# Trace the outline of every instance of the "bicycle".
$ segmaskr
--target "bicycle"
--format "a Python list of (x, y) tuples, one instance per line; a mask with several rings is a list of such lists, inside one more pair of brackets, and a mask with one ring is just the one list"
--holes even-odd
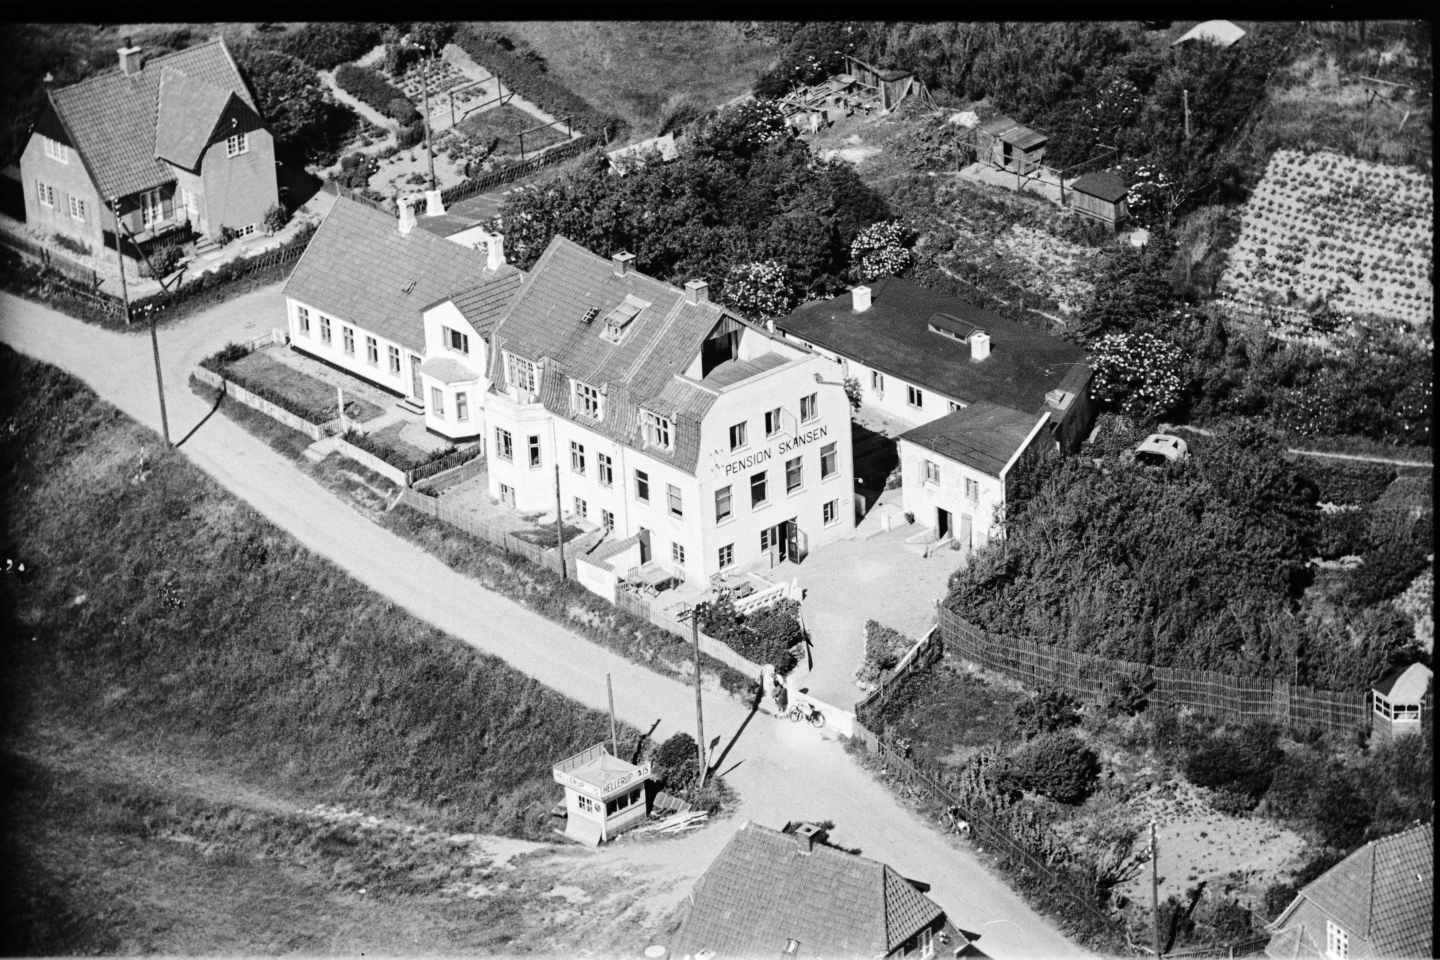
[(787, 715), (792, 722), (808, 721), (811, 726), (818, 728), (823, 727), (825, 723), (825, 719), (822, 713), (812, 704), (797, 704), (791, 706)]

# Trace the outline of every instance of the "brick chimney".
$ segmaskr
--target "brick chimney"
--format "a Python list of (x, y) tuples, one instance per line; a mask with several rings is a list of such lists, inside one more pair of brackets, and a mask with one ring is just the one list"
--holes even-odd
[(141, 68), (141, 48), (131, 42), (130, 38), (126, 37), (126, 46), (117, 49), (120, 68), (125, 75), (132, 76), (140, 72)]
[(991, 339), (987, 332), (977, 330), (970, 335), (969, 342), (971, 353), (971, 360), (976, 362), (985, 360), (990, 355), (991, 345)]
[(427, 190), (424, 195), (426, 204), (425, 211), (425, 216), (429, 217), (443, 215), (445, 210), (440, 190), (437, 189), (433, 190)]
[(813, 851), (817, 845), (823, 845), (827, 837), (827, 832), (816, 824), (809, 822), (800, 822), (788, 825), (784, 832), (790, 833), (795, 839), (802, 852), (807, 854)]
[(685, 283), (685, 301), (690, 304), (694, 304), (708, 302), (708, 282), (701, 280), (692, 280)]
[(626, 252), (621, 252), (613, 255), (612, 260), (614, 267), (614, 274), (618, 277), (623, 277), (628, 275), (631, 271), (633, 262), (635, 258), (633, 254)]
[(852, 312), (861, 313), (868, 311), (871, 306), (871, 289), (867, 286), (861, 285), (852, 288)]
[(407, 236), (415, 226), (416, 220), (414, 212), (411, 206), (411, 197), (396, 197), (397, 208), (399, 213), (398, 230), (402, 236)]

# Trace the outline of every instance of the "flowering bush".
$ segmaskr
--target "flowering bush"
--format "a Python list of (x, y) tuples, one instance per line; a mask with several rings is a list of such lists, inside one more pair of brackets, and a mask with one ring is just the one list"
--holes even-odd
[[(1416, 641), (1424, 648), (1430, 649), (1433, 644), (1434, 621), (1433, 608), (1433, 568), (1427, 568), (1421, 572), (1404, 592), (1394, 599), (1393, 603), (1397, 610), (1409, 617), (1413, 622)], [(1427, 557), (1427, 563), (1433, 564), (1433, 554)]]
[(1091, 361), (1093, 375), (1090, 387), (1092, 399), (1117, 409), (1125, 415), (1145, 419), (1158, 417), (1176, 405), (1181, 398), (1181, 351), (1176, 345), (1149, 333), (1118, 333), (1104, 336), (1094, 346)]
[(795, 304), (788, 268), (775, 259), (741, 264), (731, 268), (725, 280), (723, 298), (725, 303), (748, 318), (765, 319), (779, 317), (788, 313)]
[(867, 282), (899, 274), (912, 265), (914, 258), (910, 248), (914, 241), (914, 234), (898, 220), (890, 219), (872, 224), (860, 232), (852, 242), (850, 254), (852, 269), (858, 280)]

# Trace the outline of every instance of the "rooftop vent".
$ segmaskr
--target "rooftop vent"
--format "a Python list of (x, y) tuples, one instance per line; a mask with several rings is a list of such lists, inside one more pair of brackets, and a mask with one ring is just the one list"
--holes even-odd
[(614, 274), (618, 277), (623, 277), (628, 275), (631, 271), (633, 262), (635, 258), (633, 254), (626, 252), (621, 252), (613, 255), (612, 260), (614, 267)]
[(606, 315), (602, 337), (613, 342), (619, 342), (637, 315), (649, 304), (639, 300), (633, 296), (627, 295), (621, 303)]
[(397, 229), (402, 236), (407, 236), (415, 226), (416, 220), (414, 212), (411, 206), (411, 197), (397, 197), (396, 201), (399, 214)]
[(424, 194), (426, 206), (425, 211), (426, 216), (434, 216), (443, 215), (445, 211), (442, 195), (440, 190), (436, 189), (434, 190), (427, 190)]
[(827, 831), (815, 823), (807, 822), (789, 823), (783, 832), (788, 833), (794, 836), (799, 846), (807, 853), (813, 850), (817, 844), (823, 844), (827, 837)]
[(596, 307), (589, 307), (582, 317), (581, 322), (587, 325), (593, 322), (596, 317), (598, 316), (600, 308)]
[(851, 291), (852, 295), (852, 311), (856, 313), (863, 313), (871, 308), (872, 294), (871, 289), (867, 286), (862, 285), (854, 287)]
[(967, 342), (972, 335), (981, 329), (974, 324), (964, 319), (945, 313), (936, 313), (931, 315), (927, 323), (927, 327), (930, 332), (961, 342)]
[(417, 284), (417, 278), (411, 278), (402, 286), (402, 293), (407, 295), (411, 293)]

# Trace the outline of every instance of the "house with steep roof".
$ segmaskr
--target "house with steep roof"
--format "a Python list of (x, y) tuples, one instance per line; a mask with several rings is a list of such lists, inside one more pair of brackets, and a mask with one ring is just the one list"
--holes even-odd
[(262, 229), (266, 212), (278, 202), (273, 139), (262, 122), (254, 99), (222, 38), (145, 61), (138, 46), (119, 49), (119, 68), (64, 87), (46, 90), (46, 101), (20, 159), (27, 223), (50, 234), (62, 234), (96, 250), (115, 244), (116, 215), (142, 247), (188, 229), (199, 235), (216, 236), (225, 226), (243, 235)]
[(1432, 934), (1433, 888), (1433, 824), (1425, 823), (1368, 843), (1309, 883), (1269, 927), (1271, 938), (1265, 953), (1275, 960), (1298, 958), (1325, 958), (1329, 960), (1360, 960), (1364, 958), (1427, 958), (1435, 956)]
[(415, 215), (403, 197), (399, 216), (341, 196), (316, 231), (284, 286), (290, 345), (398, 395), (413, 411), (423, 411), (427, 428), (454, 441), (484, 435), (482, 399), (490, 333), (522, 280), (522, 271), (504, 261), (503, 238), (496, 235), (480, 250), (417, 228)]
[(603, 258), (562, 237), (555, 237), (531, 269), (492, 333), (485, 411), (490, 449), (488, 468), (491, 496), (521, 511), (554, 512), (557, 502), (574, 523), (602, 527), (616, 539), (640, 536), (640, 564), (653, 564), (681, 580), (704, 580), (717, 572), (802, 559), (812, 547), (847, 536), (855, 525), (848, 399), (829, 362), (729, 313), (709, 298), (707, 283), (692, 280), (681, 289), (637, 272), (629, 253)]
[(811, 824), (792, 824), (782, 831), (746, 821), (697, 881), (687, 903), (687, 911), (668, 955), (677, 960), (749, 960), (755, 958), (864, 958), (956, 956), (968, 943), (939, 907), (912, 882), (886, 864), (828, 845), (824, 831)]

